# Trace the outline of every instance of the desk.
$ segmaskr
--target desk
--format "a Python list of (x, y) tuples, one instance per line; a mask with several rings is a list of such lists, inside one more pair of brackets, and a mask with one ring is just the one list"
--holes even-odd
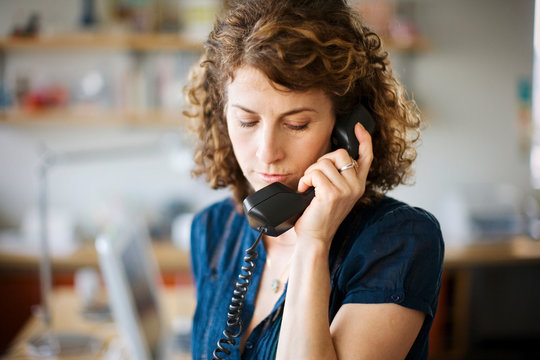
[[(0, 297), (0, 317), (3, 323), (0, 329), (0, 356), (15, 335), (26, 322), (30, 314), (30, 307), (41, 302), (39, 278), (39, 254), (28, 254), (4, 252), (0, 251), (0, 282), (3, 292), (13, 295), (9, 297)], [(187, 284), (191, 283), (189, 256), (187, 252), (179, 249), (170, 241), (164, 239), (151, 242), (160, 269), (164, 284), (171, 286), (179, 284)], [(93, 243), (84, 243), (76, 251), (68, 256), (51, 256), (51, 263), (54, 286), (73, 285), (75, 272), (82, 267), (99, 268), (98, 256)]]
[[(447, 247), (445, 251), (443, 278), (443, 286), (439, 300), (439, 307), (432, 331), (432, 347), (436, 355), (430, 358), (435, 359), (449, 359), (453, 360), (463, 359), (467, 353), (470, 335), (469, 330), (471, 293), (472, 289), (472, 274), (475, 269), (490, 267), (502, 267), (518, 265), (540, 265), (540, 241), (534, 241), (526, 237), (519, 236), (514, 238), (484, 239), (479, 239), (459, 247)], [(447, 342), (444, 345), (436, 342)], [(448, 286), (451, 282), (452, 286)]]
[(473, 242), (457, 247), (451, 247), (447, 246), (445, 253), (444, 266), (446, 270), (457, 270), (480, 266), (502, 266), (520, 264), (540, 264), (540, 241), (534, 241), (524, 236), (517, 236), (512, 238), (488, 239), (479, 239)]
[[(60, 360), (91, 359), (102, 359), (107, 347), (113, 340), (118, 338), (118, 334), (115, 323), (111, 321), (104, 321), (88, 320), (83, 318), (80, 313), (80, 302), (72, 287), (60, 287), (55, 289), (52, 295), (51, 307), (52, 315), (52, 329), (60, 332), (69, 331), (78, 332), (95, 335), (104, 341), (105, 345), (101, 352), (95, 356), (64, 357)], [(194, 292), (191, 286), (185, 286), (173, 288), (164, 288), (162, 292), (162, 300), (169, 319), (180, 316), (192, 316), (195, 306)], [(4, 359), (6, 360), (23, 359), (46, 359), (29, 356), (25, 348), (26, 341), (34, 335), (40, 333), (44, 327), (38, 318), (32, 318), (19, 334)], [(189, 354), (178, 354), (175, 360), (191, 359)]]
[[(161, 271), (166, 273), (169, 272), (185, 272), (189, 271), (189, 255), (186, 251), (182, 251), (171, 242), (172, 241), (153, 241), (152, 246)], [(73, 272), (82, 267), (99, 267), (98, 259), (94, 244), (83, 244), (73, 253), (68, 256), (51, 256), (51, 263), (53, 272)], [(0, 252), (0, 270), (19, 271), (37, 271), (39, 262), (39, 255), (30, 255), (6, 253)]]

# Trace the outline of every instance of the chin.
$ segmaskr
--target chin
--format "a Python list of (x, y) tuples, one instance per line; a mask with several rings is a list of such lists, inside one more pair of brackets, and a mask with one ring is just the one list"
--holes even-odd
[[(272, 183), (262, 182), (258, 181), (260, 182), (251, 182), (251, 188), (252, 192), (255, 192), (260, 190), (266, 187)], [(285, 184), (285, 185), (289, 186), (286, 184)]]

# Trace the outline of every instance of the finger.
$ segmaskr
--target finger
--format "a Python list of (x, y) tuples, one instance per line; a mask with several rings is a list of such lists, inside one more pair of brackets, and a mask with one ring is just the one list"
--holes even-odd
[(336, 187), (321, 169), (314, 169), (299, 180), (298, 191), (302, 192), (306, 191), (309, 187), (313, 187), (316, 189), (316, 193), (323, 194), (335, 193)]
[[(331, 196), (336, 196), (339, 194), (349, 194), (353, 196), (361, 192), (362, 192), (364, 181), (358, 178), (356, 168), (351, 168), (340, 172), (331, 158), (336, 156), (322, 157), (305, 172), (305, 177), (299, 184), (298, 191), (304, 192), (309, 186), (314, 186), (320, 193), (324, 192), (325, 193), (330, 192)], [(327, 181), (323, 184), (328, 187), (324, 188), (320, 188), (322, 181), (316, 182), (314, 177), (324, 176)], [(348, 155), (347, 155), (346, 155), (350, 165), (352, 160)], [(343, 159), (340, 163), (344, 163)], [(340, 154), (338, 157), (342, 157)]]
[[(340, 178), (345, 178), (351, 181), (357, 181), (357, 167), (353, 167), (346, 169), (342, 168), (352, 165), (354, 161), (345, 149), (339, 149), (330, 153), (323, 155), (319, 161), (326, 159), (331, 161), (336, 171)], [(340, 171), (341, 168), (344, 171)]]
[[(323, 157), (319, 159), (315, 165), (306, 171), (306, 175), (314, 171), (319, 171), (327, 177), (332, 184), (340, 188), (344, 188), (349, 187), (346, 178), (340, 173), (333, 160), (327, 157)], [(351, 158), (349, 156), (348, 160), (350, 165)]]
[(358, 146), (359, 154), (359, 159), (356, 160), (360, 160), (361, 155), (367, 155), (372, 154), (372, 140), (371, 136), (367, 130), (359, 123), (358, 122), (355, 126), (355, 135), (357, 138), (359, 142), (359, 148)]
[(359, 142), (359, 157), (357, 161), (359, 165), (359, 172), (361, 176), (366, 177), (372, 162), (373, 158), (372, 138), (368, 131), (358, 122), (355, 127), (355, 134)]
[(313, 186), (311, 176), (309, 175), (305, 175), (301, 178), (300, 179), (297, 187), (297, 191), (302, 193), (306, 191), (311, 187)]
[(336, 169), (339, 169), (348, 164), (351, 162), (351, 157), (347, 151), (345, 149), (341, 148), (323, 155), (318, 161), (320, 161), (324, 159), (328, 159), (332, 161), (335, 165)]

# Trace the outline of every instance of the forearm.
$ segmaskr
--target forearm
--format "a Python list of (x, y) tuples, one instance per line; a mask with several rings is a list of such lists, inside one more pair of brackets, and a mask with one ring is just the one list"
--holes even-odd
[(328, 251), (325, 247), (309, 246), (297, 246), (291, 268), (277, 353), (277, 359), (336, 359), (336, 354), (330, 332), (328, 316), (330, 289), (330, 279), (328, 265)]

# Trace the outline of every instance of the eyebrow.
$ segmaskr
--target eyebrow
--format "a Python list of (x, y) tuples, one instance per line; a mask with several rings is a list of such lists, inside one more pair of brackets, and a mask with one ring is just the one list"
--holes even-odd
[[(300, 107), (302, 108), (298, 108), (292, 109), (286, 112), (279, 115), (280, 119), (282, 117), (291, 115), (307, 111), (309, 112), (313, 112), (318, 113), (315, 109), (307, 107)], [(232, 107), (235, 107), (240, 109), (248, 113), (252, 114), (256, 114), (257, 112), (238, 104), (231, 104)]]

